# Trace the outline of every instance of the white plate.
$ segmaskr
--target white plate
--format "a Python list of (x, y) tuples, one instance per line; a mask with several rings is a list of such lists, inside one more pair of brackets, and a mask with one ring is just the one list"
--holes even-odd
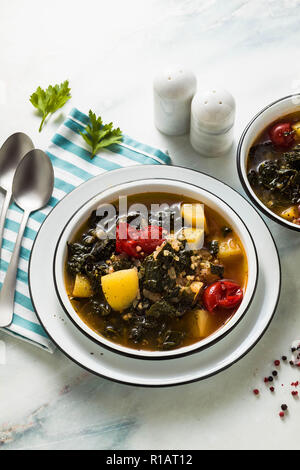
[[(99, 176), (83, 184), (63, 199), (52, 211), (40, 229), (32, 251), (29, 270), (29, 278), (32, 300), (39, 318), (50, 338), (68, 357), (91, 372), (116, 381), (133, 385), (152, 386), (168, 386), (186, 383), (206, 378), (217, 373), (233, 364), (245, 355), (258, 341), (266, 330), (275, 312), (279, 297), (281, 281), (280, 264), (276, 246), (266, 225), (254, 208), (240, 195), (230, 187), (219, 181), (202, 173), (180, 167), (154, 166), (134, 167), (117, 170)], [(87, 201), (111, 186), (135, 180), (146, 178), (164, 178), (175, 179), (203, 187), (222, 198), (240, 215), (250, 230), (257, 250), (259, 265), (259, 276), (256, 294), (246, 315), (230, 334), (212, 347), (189, 356), (167, 360), (147, 360), (125, 357), (101, 347), (79, 331), (63, 310), (56, 297), (53, 278), (53, 259), (57, 240), (65, 225), (75, 211)], [(43, 265), (43, 275), (40, 274)]]

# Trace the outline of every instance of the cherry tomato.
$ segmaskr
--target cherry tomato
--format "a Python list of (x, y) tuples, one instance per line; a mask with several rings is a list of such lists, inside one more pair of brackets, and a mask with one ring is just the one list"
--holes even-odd
[(156, 247), (161, 245), (164, 241), (166, 237), (166, 231), (161, 228), (163, 227), (152, 225), (139, 230), (129, 224), (122, 222), (117, 226), (116, 237), (116, 252), (121, 253), (125, 253), (132, 257), (139, 258), (143, 257), (144, 255), (148, 255), (155, 251)]
[(213, 312), (215, 308), (220, 307), (227, 309), (233, 309), (239, 305), (243, 298), (243, 292), (239, 284), (232, 281), (226, 280), (219, 280), (207, 287), (204, 292), (203, 297), (204, 306), (209, 312)]
[(278, 123), (280, 124), (275, 124), (269, 131), (269, 136), (273, 144), (279, 147), (283, 147), (285, 148), (289, 147), (294, 143), (295, 139), (295, 133), (292, 128), (290, 123)]

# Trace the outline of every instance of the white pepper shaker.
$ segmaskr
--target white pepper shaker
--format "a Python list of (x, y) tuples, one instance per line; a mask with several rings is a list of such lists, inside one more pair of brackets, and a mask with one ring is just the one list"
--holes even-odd
[(154, 94), (154, 118), (156, 127), (165, 134), (170, 135), (182, 135), (189, 132), (190, 124), (191, 102), (194, 95), (196, 93), (197, 83), (196, 77), (193, 72), (182, 67), (172, 67), (157, 75), (154, 80), (153, 90)]
[(223, 89), (212, 88), (210, 91), (200, 91), (194, 96), (191, 107), (191, 117), (190, 140), (192, 147), (199, 153), (208, 156), (220, 156), (226, 153), (232, 145), (233, 141), (233, 137), (235, 116), (235, 101), (233, 97), (227, 90)]

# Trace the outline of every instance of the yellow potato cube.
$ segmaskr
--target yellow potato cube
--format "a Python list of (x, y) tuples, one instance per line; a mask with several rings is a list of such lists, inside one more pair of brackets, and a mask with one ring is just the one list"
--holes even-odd
[(194, 204), (183, 204), (181, 207), (181, 215), (184, 220), (184, 223), (191, 227), (199, 229), (203, 228), (206, 234), (210, 233), (209, 232), (207, 222), (204, 211), (204, 205), (202, 204), (192, 203)]
[(285, 219), (289, 221), (294, 221), (292, 220), (299, 217), (299, 215), (298, 206), (296, 205), (294, 206), (292, 206), (285, 210), (281, 212), (281, 216)]
[(76, 274), (75, 282), (72, 295), (75, 297), (82, 298), (88, 298), (92, 296), (93, 295), (93, 291), (89, 279), (84, 276), (80, 274)]
[(202, 248), (204, 243), (204, 231), (203, 229), (185, 228), (183, 231), (184, 236), (188, 243), (188, 249), (193, 250), (197, 250)]
[(295, 123), (293, 126), (292, 124), (292, 128), (295, 132), (295, 136), (297, 140), (300, 139), (300, 122)]
[(213, 316), (205, 310), (196, 310), (195, 314), (197, 321), (197, 325), (199, 333), (199, 337), (205, 338), (214, 332), (215, 328)]
[(234, 258), (238, 257), (242, 255), (242, 250), (237, 241), (231, 238), (232, 239), (222, 242), (219, 243), (219, 247), (218, 258), (221, 260), (225, 259), (227, 260), (230, 258)]
[(115, 310), (120, 312), (128, 308), (133, 301), (137, 297), (139, 290), (139, 286), (138, 273), (135, 267), (131, 269), (121, 270), (101, 277), (101, 281), (102, 289), (105, 297), (109, 305)]

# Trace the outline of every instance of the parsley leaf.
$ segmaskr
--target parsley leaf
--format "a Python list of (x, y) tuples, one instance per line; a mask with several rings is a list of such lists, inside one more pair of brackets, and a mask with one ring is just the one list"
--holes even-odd
[(104, 148), (112, 144), (116, 143), (120, 143), (122, 140), (122, 133), (120, 128), (114, 129), (113, 127), (113, 123), (103, 125), (103, 122), (100, 116), (97, 118), (95, 112), (94, 114), (90, 109), (89, 113), (89, 117), (90, 121), (83, 132), (80, 133), (83, 138), (88, 145), (92, 147), (92, 153), (91, 158), (93, 158), (101, 148)]
[(50, 86), (44, 91), (40, 86), (30, 97), (30, 101), (33, 105), (36, 108), (40, 111), (42, 118), (41, 124), (38, 132), (41, 132), (44, 123), (49, 114), (52, 114), (62, 107), (71, 97), (69, 85), (69, 81), (67, 80), (60, 84), (61, 85)]

